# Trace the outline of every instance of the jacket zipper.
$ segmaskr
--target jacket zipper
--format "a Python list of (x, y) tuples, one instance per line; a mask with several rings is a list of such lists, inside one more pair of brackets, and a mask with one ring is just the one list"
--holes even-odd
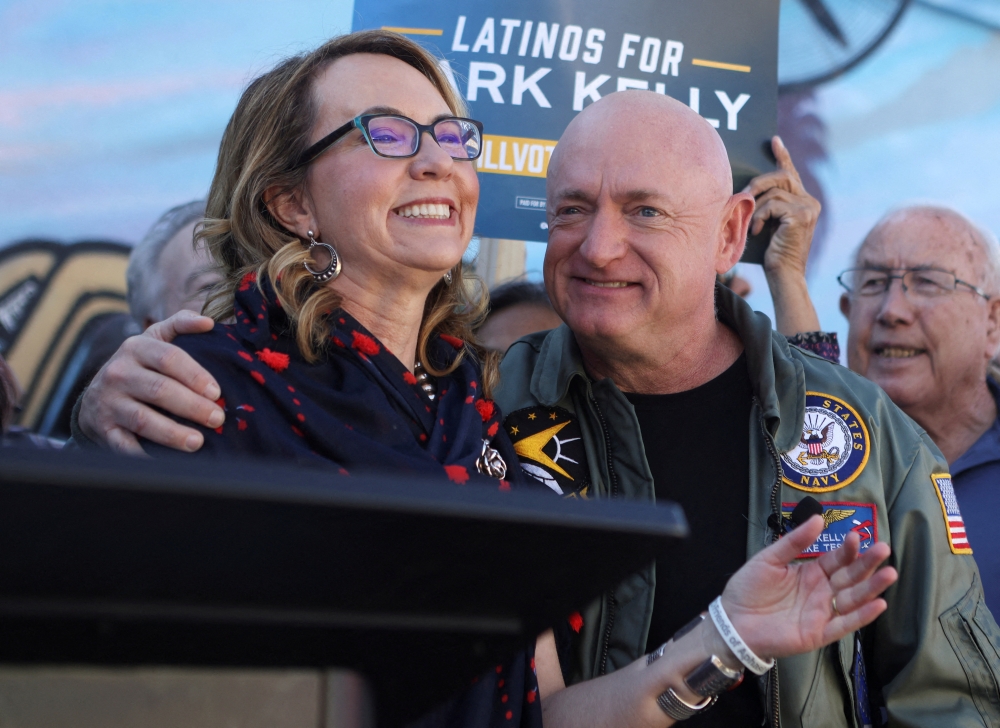
[[(760, 418), (760, 425), (764, 439), (775, 466), (776, 479), (772, 487), (770, 498), (771, 509), (780, 520), (781, 514), (779, 501), (782, 471), (779, 457), (776, 452), (771, 438), (765, 427), (762, 412)], [(777, 662), (770, 672), (768, 683), (772, 715), (772, 728), (780, 728), (780, 707), (779, 698), (778, 667)], [(774, 532), (769, 543), (774, 543), (778, 538), (778, 534)], [(754, 396), (753, 403), (762, 411), (759, 401)]]
[[(590, 400), (598, 416), (605, 442), (607, 457), (607, 464), (610, 481), (611, 498), (617, 498), (619, 494), (618, 489), (618, 480), (613, 468), (611, 453), (611, 442), (606, 420), (592, 392), (590, 392)], [(615, 619), (615, 601), (613, 591), (608, 590), (606, 602), (608, 615), (606, 628), (603, 637), (601, 659), (599, 667), (599, 675), (605, 675), (611, 635)]]

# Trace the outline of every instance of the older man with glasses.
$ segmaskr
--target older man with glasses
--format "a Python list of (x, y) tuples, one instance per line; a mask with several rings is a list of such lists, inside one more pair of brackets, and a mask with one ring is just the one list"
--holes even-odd
[[(872, 229), (856, 252), (854, 266), (837, 277), (845, 290), (839, 305), (849, 322), (848, 367), (883, 387), (893, 401), (925, 429), (948, 460), (963, 518), (952, 525), (956, 547), (974, 553), (981, 570), (987, 604), (1000, 609), (1000, 535), (995, 526), (1000, 510), (1000, 384), (996, 359), (1000, 345), (1000, 246), (994, 236), (949, 208), (922, 205), (903, 208), (888, 214)], [(802, 267), (783, 265), (773, 274), (790, 294), (775, 297), (776, 319), (795, 321), (786, 333), (804, 333), (796, 314), (812, 311)], [(812, 225), (786, 216), (797, 234), (788, 236), (795, 244), (795, 257), (804, 261), (808, 256)]]
[[(982, 574), (988, 604), (1000, 609), (1000, 531), (996, 526), (1000, 512), (1000, 384), (988, 376), (989, 363), (1000, 347), (1000, 253), (996, 238), (951, 209), (918, 205), (890, 213), (872, 229), (857, 252), (855, 266), (837, 278), (846, 290), (839, 304), (849, 323), (847, 353), (848, 367), (880, 385), (897, 405), (925, 429), (948, 460), (968, 534), (964, 547), (974, 549)], [(955, 530), (956, 544), (966, 536)]]

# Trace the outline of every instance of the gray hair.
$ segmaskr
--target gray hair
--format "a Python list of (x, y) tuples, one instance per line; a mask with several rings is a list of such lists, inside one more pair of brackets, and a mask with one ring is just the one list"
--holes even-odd
[(874, 234), (889, 223), (912, 213), (922, 213), (952, 218), (965, 226), (974, 244), (980, 249), (985, 259), (985, 265), (981, 273), (980, 284), (990, 296), (1000, 293), (1000, 243), (994, 233), (980, 226), (958, 211), (945, 206), (926, 204), (921, 204), (896, 208), (888, 212), (878, 221), (858, 247), (853, 257), (853, 265), (857, 266), (863, 249)]
[(147, 319), (158, 321), (164, 318), (163, 299), (164, 282), (159, 269), (159, 260), (166, 245), (179, 231), (191, 223), (204, 218), (206, 206), (205, 200), (197, 200), (171, 208), (157, 220), (139, 243), (135, 245), (130, 255), (127, 271), (127, 298), (131, 316), (141, 324)]

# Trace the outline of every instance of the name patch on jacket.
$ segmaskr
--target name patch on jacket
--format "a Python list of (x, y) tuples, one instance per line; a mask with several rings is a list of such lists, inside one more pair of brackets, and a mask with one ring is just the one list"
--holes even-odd
[(964, 522), (954, 490), (951, 475), (947, 473), (937, 473), (930, 476), (935, 488), (943, 512), (949, 543), (952, 553), (969, 555), (973, 553), (972, 549), (967, 537)]
[(791, 450), (781, 455), (783, 482), (797, 489), (810, 492), (829, 492), (845, 487), (858, 477), (867, 463), (870, 451), (870, 439), (866, 426), (855, 410), (841, 399), (820, 392), (807, 392), (803, 431), (798, 444)]
[[(857, 533), (860, 538), (860, 550), (865, 551), (877, 542), (877, 510), (875, 504), (869, 503), (839, 502), (821, 502), (823, 510), (824, 529), (815, 542), (801, 553), (799, 558), (814, 558), (840, 547), (850, 533)], [(782, 503), (782, 517), (789, 518), (797, 503)]]
[(520, 461), (521, 467), (527, 474), (546, 485), (560, 495), (587, 498), (590, 487), (589, 474), (581, 431), (578, 422), (569, 412), (561, 408), (551, 408), (538, 406), (518, 410), (509, 414), (504, 421), (504, 425)]

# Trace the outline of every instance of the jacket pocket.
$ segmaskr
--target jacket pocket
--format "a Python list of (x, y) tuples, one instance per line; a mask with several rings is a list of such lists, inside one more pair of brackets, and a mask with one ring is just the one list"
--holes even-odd
[(977, 575), (968, 591), (956, 605), (942, 614), (939, 619), (946, 636), (962, 666), (970, 686), (972, 698), (984, 722), (990, 726), (1000, 727), (1000, 689), (992, 666), (1000, 665), (1000, 629), (986, 606)]

